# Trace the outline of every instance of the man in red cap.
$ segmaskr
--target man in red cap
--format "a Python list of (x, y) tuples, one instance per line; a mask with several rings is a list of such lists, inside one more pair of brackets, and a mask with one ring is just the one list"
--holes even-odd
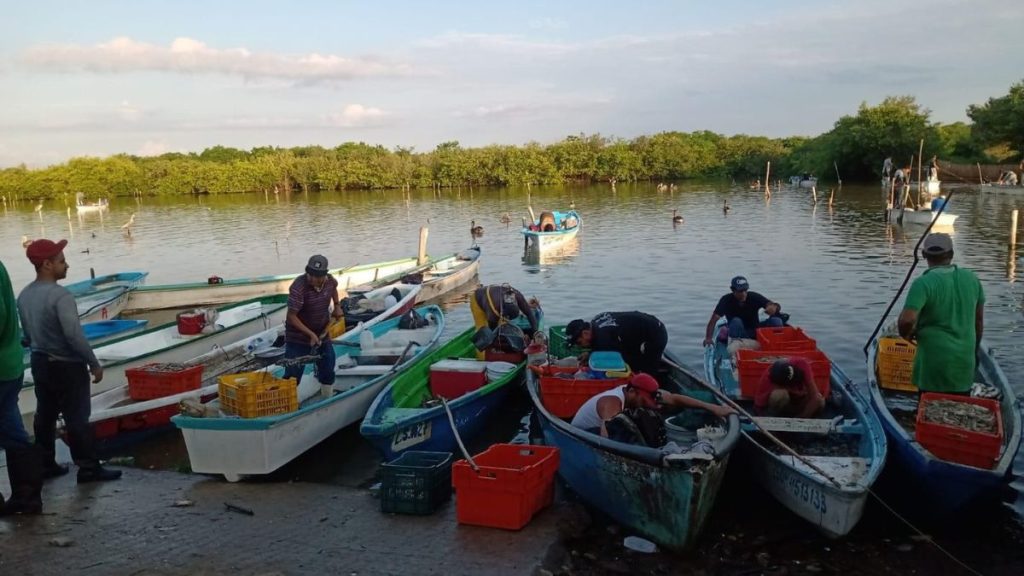
[(661, 405), (701, 408), (723, 418), (734, 412), (730, 407), (707, 403), (685, 395), (676, 394), (660, 389), (659, 384), (653, 376), (643, 373), (637, 373), (630, 380), (628, 384), (597, 394), (585, 402), (572, 420), (572, 425), (607, 437), (606, 423), (625, 409), (642, 407), (656, 409)]
[(812, 368), (806, 359), (798, 357), (777, 360), (764, 374), (759, 381), (755, 394), (754, 405), (755, 412), (760, 415), (778, 417), (813, 418), (823, 409), (825, 400), (814, 383)]
[(67, 468), (55, 462), (56, 423), (59, 415), (63, 414), (72, 458), (79, 467), (77, 478), (79, 483), (119, 479), (122, 472), (103, 468), (96, 454), (93, 433), (88, 421), (90, 414), (90, 372), (94, 383), (103, 379), (103, 369), (84, 335), (73, 295), (57, 283), (66, 277), (69, 266), (63, 252), (67, 242), (42, 239), (28, 245), (25, 253), (36, 270), (36, 280), (24, 288), (17, 300), (25, 342), (31, 349), (31, 367), (37, 404), (34, 420), (35, 443), (45, 454), (45, 477), (65, 475)]

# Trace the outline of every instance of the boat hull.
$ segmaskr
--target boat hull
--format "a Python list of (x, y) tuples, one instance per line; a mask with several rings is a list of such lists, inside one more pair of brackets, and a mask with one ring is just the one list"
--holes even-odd
[[(944, 212), (940, 214), (936, 211), (925, 210), (917, 211), (910, 209), (903, 210), (902, 219), (903, 224), (927, 225), (935, 219), (935, 226), (944, 227), (949, 227), (953, 226), (959, 215)], [(898, 223), (901, 215), (899, 210), (894, 209), (889, 211), (889, 219), (891, 223)]]
[(576, 211), (571, 210), (565, 213), (555, 212), (556, 221), (561, 222), (569, 218), (576, 218), (576, 225), (570, 228), (547, 232), (531, 230), (527, 228), (522, 229), (526, 244), (526, 249), (530, 251), (542, 252), (558, 248), (575, 240), (582, 226), (582, 219)]
[(439, 262), (424, 272), (424, 279), (421, 292), (418, 299), (420, 303), (434, 301), (469, 282), (478, 276), (481, 252), (480, 248), (475, 246), (463, 252), (470, 260), (458, 260), (458, 255), (454, 255)]

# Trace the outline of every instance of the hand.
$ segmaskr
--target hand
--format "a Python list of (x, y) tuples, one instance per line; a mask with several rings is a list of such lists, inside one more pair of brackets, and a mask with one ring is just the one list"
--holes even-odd
[(320, 337), (315, 334), (310, 334), (310, 340), (309, 338), (310, 346), (312, 347), (320, 345), (321, 341)]
[(102, 366), (98, 366), (89, 369), (93, 377), (93, 383), (99, 383), (103, 378), (103, 370)]
[(713, 341), (711, 337), (705, 337), (703, 341), (703, 346), (706, 347), (711, 345)]
[(709, 405), (708, 409), (711, 413), (720, 418), (725, 419), (730, 415), (736, 413), (736, 410), (728, 406), (724, 405)]
[(765, 306), (765, 313), (769, 315), (769, 316), (773, 316), (779, 313), (781, 308), (779, 304), (774, 302), (771, 302)]
[(338, 319), (343, 318), (344, 314), (344, 311), (339, 308), (341, 307), (336, 307), (332, 312), (332, 316), (334, 319)]

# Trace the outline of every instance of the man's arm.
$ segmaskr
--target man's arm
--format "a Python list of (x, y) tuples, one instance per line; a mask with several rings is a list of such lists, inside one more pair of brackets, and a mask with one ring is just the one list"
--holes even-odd
[(74, 297), (68, 292), (59, 298), (56, 305), (58, 318), (62, 332), (73, 352), (87, 363), (91, 371), (101, 367), (101, 366), (86, 338), (82, 327)]
[(915, 337), (918, 311), (911, 309), (904, 309), (901, 313), (898, 319), (898, 330), (901, 337), (908, 341), (913, 341)]
[(532, 308), (522, 293), (517, 290), (515, 292), (517, 304), (521, 312), (525, 315), (528, 320), (532, 330), (535, 331), (538, 329), (538, 325), (536, 317)]
[(611, 396), (606, 396), (597, 402), (596, 410), (601, 421), (600, 430), (600, 435), (604, 437), (608, 437), (608, 433), (605, 424), (609, 420), (613, 418), (622, 411), (623, 403), (617, 397)]
[(719, 417), (724, 418), (736, 411), (730, 407), (704, 402), (686, 395), (676, 394), (662, 390), (660, 394), (662, 403), (670, 406), (700, 408), (708, 411)]
[(712, 341), (712, 333), (714, 328), (721, 316), (714, 312), (713, 312), (707, 325), (704, 343), (704, 346), (708, 346)]
[(298, 315), (297, 311), (290, 309), (287, 312), (286, 321), (288, 324), (296, 328), (301, 332), (309, 336), (311, 342), (315, 339), (319, 339), (319, 336), (317, 335), (302, 322)]

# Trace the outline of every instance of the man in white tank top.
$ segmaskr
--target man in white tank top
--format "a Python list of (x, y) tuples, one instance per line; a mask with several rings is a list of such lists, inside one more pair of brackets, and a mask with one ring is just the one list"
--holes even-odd
[(608, 437), (605, 423), (627, 408), (641, 407), (656, 408), (660, 405), (702, 408), (720, 417), (725, 417), (734, 412), (730, 407), (703, 402), (694, 398), (661, 390), (655, 378), (645, 373), (638, 373), (633, 376), (628, 384), (598, 394), (587, 400), (576, 413), (571, 425)]

